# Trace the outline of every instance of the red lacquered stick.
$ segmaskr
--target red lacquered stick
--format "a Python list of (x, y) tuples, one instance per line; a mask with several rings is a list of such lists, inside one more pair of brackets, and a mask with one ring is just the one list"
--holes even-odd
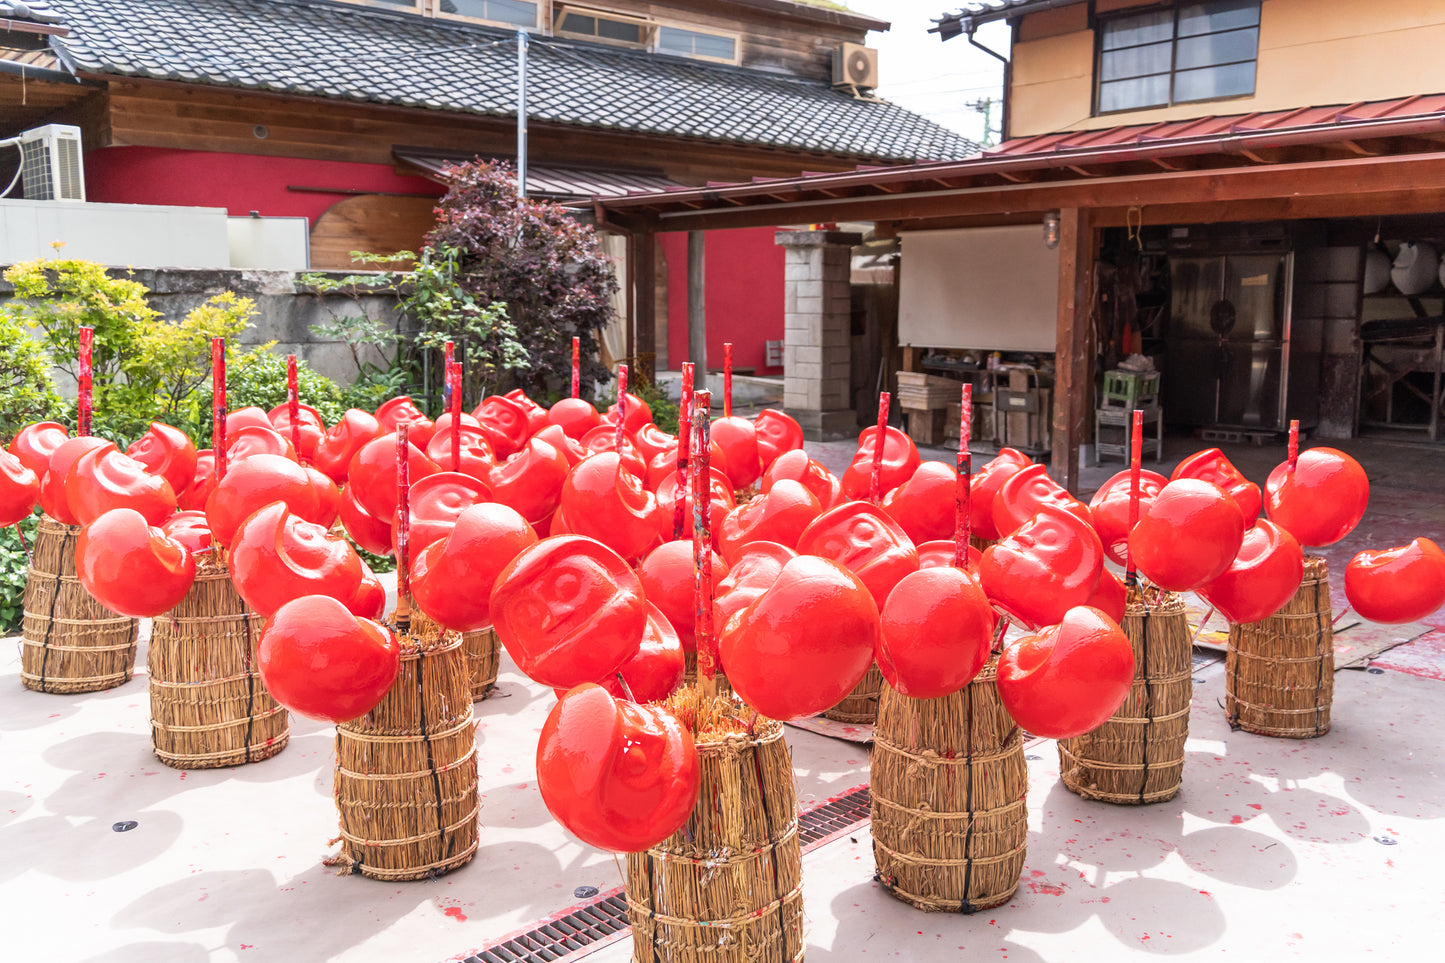
[(213, 435), (213, 451), (216, 477), (218, 481), (224, 478), (227, 467), (226, 444), (226, 372), (225, 341), (223, 337), (212, 338)]
[(462, 405), (462, 370), (460, 362), (449, 362), (448, 377), (451, 387), (450, 393), (451, 437), (452, 471), (460, 471), (460, 454), (461, 426), (460, 421)]
[(573, 337), (572, 343), (571, 397), (575, 399), (580, 397), (580, 337)]
[[(1143, 411), (1136, 409), (1132, 412), (1132, 420), (1130, 440), (1130, 487), (1129, 530), (1130, 536), (1138, 520), (1139, 512), (1143, 417)], [(1130, 587), (1137, 586), (1137, 573), (1131, 551), (1126, 540), (1126, 584)]]
[(84, 326), (79, 329), (79, 355), (77, 436), (88, 436), (92, 434), (93, 391), (92, 387), (93, 369), (93, 327)]
[(724, 417), (730, 418), (732, 414), (732, 342), (724, 342)]
[(689, 472), (689, 457), (691, 446), (692, 403), (694, 380), (694, 365), (690, 361), (681, 364), (681, 385), (677, 458), (677, 496), (674, 509), (674, 539), (682, 539), (684, 531), (686, 495), (690, 481)]
[(715, 693), (714, 681), (716, 659), (712, 620), (713, 594), (711, 566), (709, 443), (710, 439), (710, 391), (696, 391), (692, 428), (694, 455), (691, 466), (691, 490), (693, 509), (693, 549), (695, 588), (695, 629), (698, 678), (706, 696)]
[(443, 409), (450, 412), (453, 387), (451, 374), (455, 353), (455, 343), (449, 339), (444, 346), (443, 389)]
[(873, 460), (870, 493), (872, 503), (878, 505), (881, 499), (881, 480), (883, 456), (885, 446), (890, 396), (889, 392), (882, 392), (879, 398), (877, 432), (875, 443), (875, 450)]
[(405, 630), (410, 613), (409, 564), (409, 423), (403, 422), (397, 425), (397, 492), (398, 496), (397, 561), (397, 579), (398, 599), (396, 612), (399, 627)]
[(618, 367), (618, 386), (617, 419), (615, 447), (620, 457), (622, 455), (626, 429), (628, 370), (628, 366), (621, 363)]
[(292, 444), (299, 458), (301, 445), (299, 423), (299, 393), (296, 355), (290, 354), (287, 359), (288, 409), (291, 427), (291, 438)]
[(971, 531), (970, 503), (971, 497), (971, 424), (972, 384), (963, 384), (962, 389), (960, 435), (960, 446), (957, 456), (956, 518), (954, 567), (966, 569)]
[(1290, 424), (1289, 435), (1288, 464), (1287, 472), (1292, 474), (1296, 469), (1299, 450), (1299, 420), (1291, 420)]

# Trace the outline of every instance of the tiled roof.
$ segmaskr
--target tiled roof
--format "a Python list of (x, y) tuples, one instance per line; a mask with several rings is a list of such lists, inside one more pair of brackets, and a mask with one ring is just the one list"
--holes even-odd
[(48, 0), (0, 0), (0, 18), (31, 21), (42, 23), (58, 23), (62, 17), (55, 11), (53, 3)]
[[(49, 0), (71, 29), (68, 38), (53, 41), (67, 65), (80, 72), (158, 79), (499, 116), (516, 116), (516, 48), (513, 33), (366, 7), (290, 0)], [(892, 161), (962, 158), (978, 152), (972, 141), (896, 105), (853, 98), (822, 81), (535, 36), (529, 52), (528, 116), (534, 121), (649, 133)]]
[(1066, 6), (1084, 2), (1084, 0), (977, 0), (965, 4), (953, 13), (946, 13), (934, 20), (935, 25), (929, 32), (940, 33), (941, 39), (946, 40), (966, 30), (965, 23), (976, 25), (1000, 19), (1008, 19), (1028, 13), (1059, 6)]

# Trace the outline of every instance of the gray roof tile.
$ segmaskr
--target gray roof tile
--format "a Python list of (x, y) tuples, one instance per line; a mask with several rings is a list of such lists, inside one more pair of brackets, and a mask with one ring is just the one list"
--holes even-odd
[[(516, 43), (509, 32), (363, 7), (285, 0), (48, 0), (43, 6), (62, 15), (71, 34), (51, 42), (73, 69), (111, 75), (166, 77), (221, 86), (279, 89), (308, 95), (501, 116), (515, 116)], [(971, 141), (897, 105), (856, 99), (821, 82), (760, 71), (534, 36), (529, 51), (528, 115), (532, 120), (901, 161), (961, 159), (979, 152)]]

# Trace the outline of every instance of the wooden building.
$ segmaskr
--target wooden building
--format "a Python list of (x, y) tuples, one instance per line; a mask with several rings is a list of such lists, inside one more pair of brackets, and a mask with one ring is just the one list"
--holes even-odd
[[(1295, 419), (1322, 437), (1349, 437), (1359, 430), (1387, 430), (1432, 441), (1440, 436), (1445, 292), (1434, 273), (1445, 242), (1445, 37), (1445, 6), (1420, 0), (1365, 5), (1349, 0), (1217, 0), (1189, 3), (1146, 0), (990, 0), (940, 18), (941, 39), (970, 43), (979, 24), (1005, 19), (1013, 27), (1011, 48), (993, 52), (1006, 62), (1005, 140), (976, 159), (597, 200), (598, 215), (634, 231), (728, 230), (787, 221), (867, 221), (901, 240), (900, 341), (905, 366), (972, 379), (987, 353), (1027, 352), (1053, 382), (1051, 448), (1055, 475), (1072, 486), (1077, 481), (1080, 445), (1091, 441), (1099, 374), (1127, 354), (1144, 353), (1162, 369), (1165, 421), (1219, 437), (1275, 434)], [(800, 400), (810, 373), (786, 378)]]
[[(305, 217), (312, 267), (349, 268), (349, 252), (415, 249), (430, 225), (445, 162), (476, 157), (514, 160), (517, 149), (520, 30), (529, 36), (526, 77), (529, 189), (560, 200), (824, 171), (970, 156), (977, 148), (963, 137), (869, 94), (870, 73), (835, 75), (835, 57), (860, 51), (868, 33), (888, 24), (825, 4), (770, 0), (189, 0), (0, 0), (0, 139), (46, 124), (72, 124), (81, 130), (88, 202), (223, 207), (234, 217)], [(713, 333), (738, 342), (739, 365), (763, 368), (763, 342), (781, 337), (781, 291)], [(739, 274), (757, 263), (780, 275), (781, 259), (769, 231), (743, 232), (709, 246), (708, 263), (718, 275)], [(629, 260), (657, 303), (667, 304), (661, 288), (686, 284), (686, 263), (659, 263), (658, 246), (646, 235)], [(638, 351), (667, 340), (665, 327), (635, 332)]]

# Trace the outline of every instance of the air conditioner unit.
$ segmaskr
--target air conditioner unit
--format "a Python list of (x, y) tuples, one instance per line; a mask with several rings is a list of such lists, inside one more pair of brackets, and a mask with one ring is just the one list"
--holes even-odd
[(23, 191), (25, 199), (44, 200), (84, 201), (85, 197), (80, 129), (74, 126), (51, 124), (25, 131), (17, 137), (21, 154)]
[(838, 45), (834, 51), (833, 61), (832, 82), (834, 87), (849, 87), (857, 89), (875, 89), (878, 85), (878, 50), (858, 44), (845, 42)]

